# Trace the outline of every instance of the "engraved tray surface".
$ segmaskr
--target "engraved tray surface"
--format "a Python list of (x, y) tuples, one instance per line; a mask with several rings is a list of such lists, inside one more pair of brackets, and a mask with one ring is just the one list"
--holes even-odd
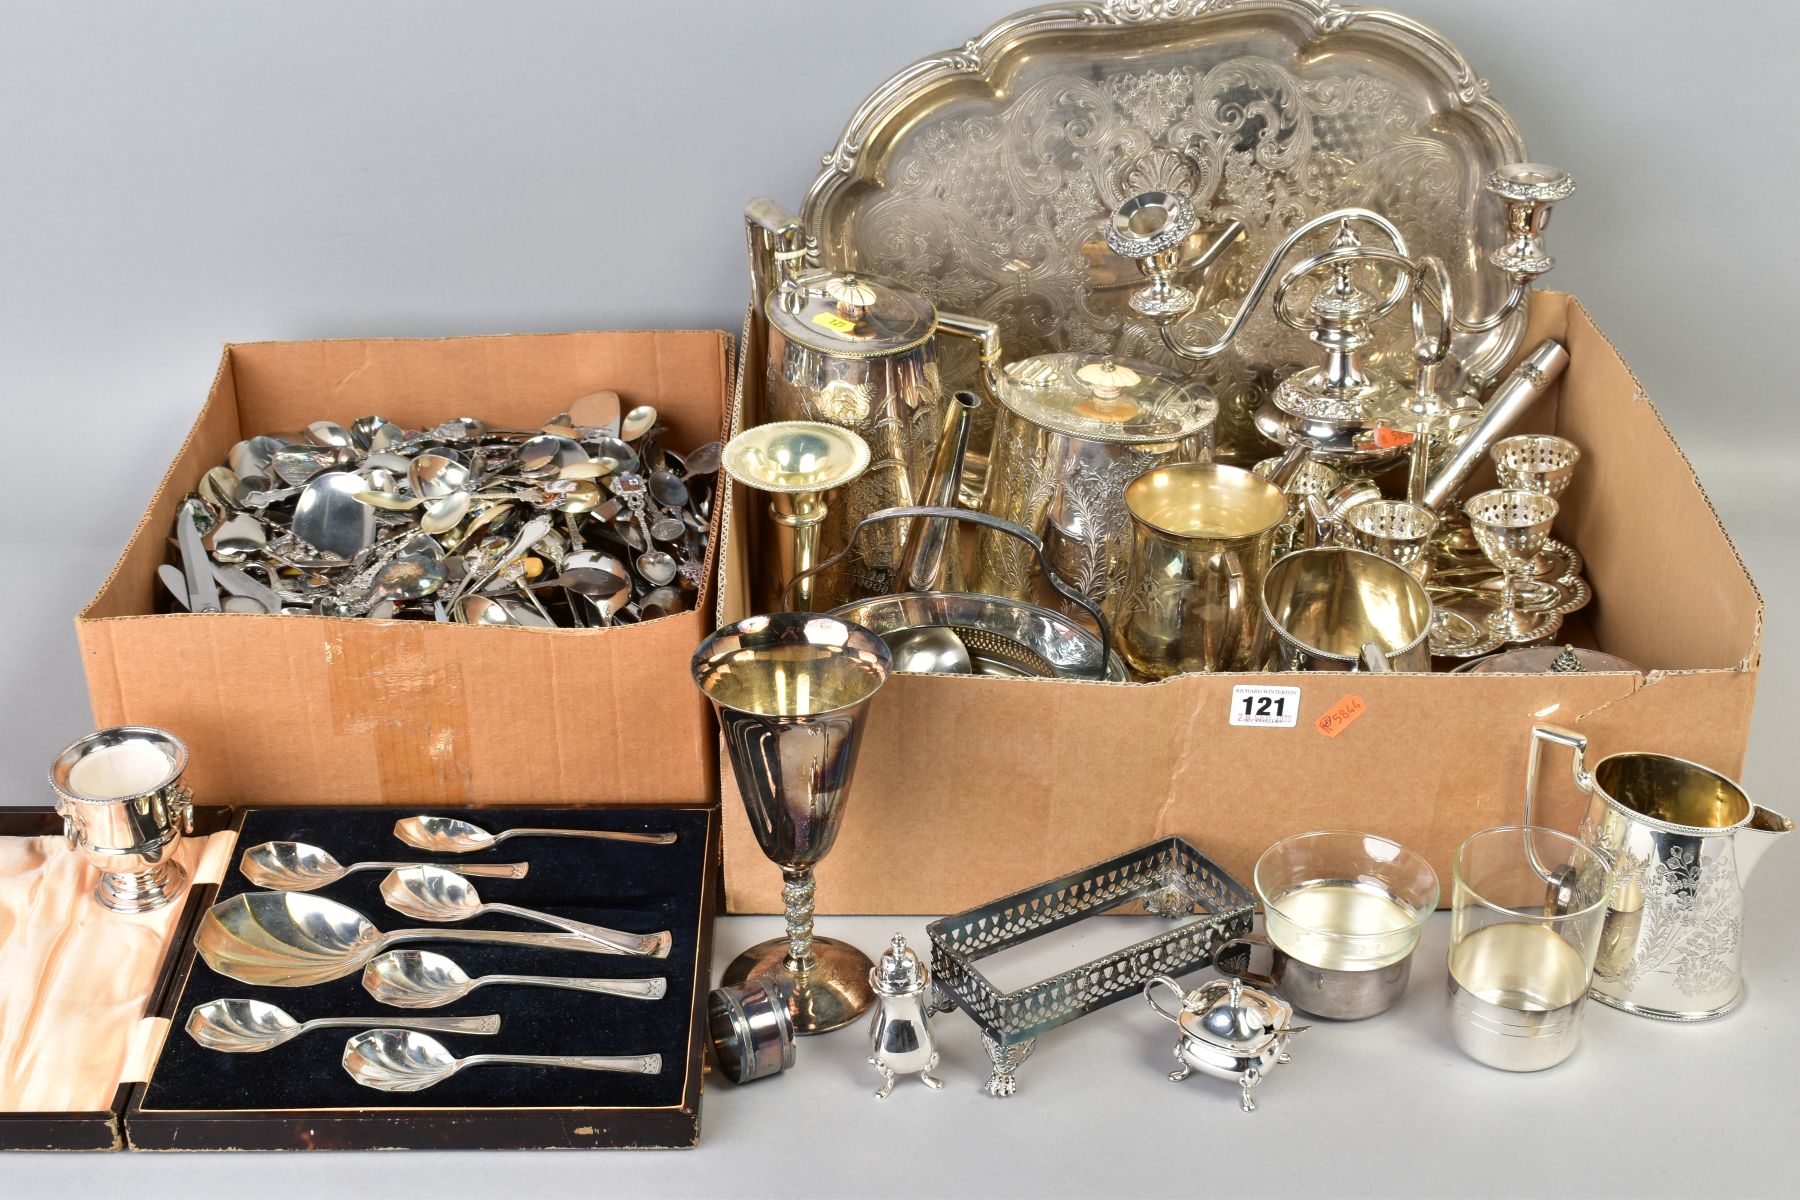
[[(1186, 329), (1190, 336), (1216, 336), (1273, 247), (1298, 223), (1343, 204), (1371, 207), (1398, 223), (1412, 251), (1436, 253), (1450, 266), (1461, 311), (1488, 311), (1504, 296), (1505, 279), (1483, 263), (1500, 238), (1502, 208), (1480, 185), (1494, 167), (1527, 158), (1523, 136), (1462, 55), (1436, 32), (1400, 15), (1315, 0), (1110, 0), (1049, 5), (1010, 16), (958, 49), (920, 61), (882, 85), (854, 113), (805, 198), (801, 219), (829, 264), (890, 275), (923, 292), (944, 310), (997, 321), (1008, 361), (1061, 349), (1145, 357), (1205, 380), (1221, 401), (1220, 458), (1255, 458), (1266, 452), (1248, 421), (1278, 373), (1316, 360), (1318, 351), (1272, 316), (1266, 299), (1230, 349), (1209, 364), (1187, 363), (1165, 348), (1154, 324), (1129, 311), (1125, 298), (1142, 280), (1135, 264), (1109, 253), (1099, 223), (1126, 197), (1155, 187), (1187, 192), (1207, 225), (1235, 217), (1246, 225), (1246, 239), (1223, 260)], [(1495, 332), (1457, 339), (1465, 386), (1487, 381), (1517, 346), (1527, 314), (1522, 310)], [(1403, 312), (1385, 322), (1369, 360), (1410, 375), (1410, 331)], [(959, 344), (941, 346), (947, 378), (964, 387), (975, 376), (974, 356)]]
[[(928, 925), (934, 980), (941, 1002), (960, 1006), (992, 1041), (1002, 1046), (1020, 1043), (1141, 990), (1156, 975), (1178, 975), (1210, 964), (1219, 945), (1250, 930), (1255, 904), (1244, 886), (1181, 838), (1172, 837)], [(1163, 932), (1066, 971), (1009, 992), (1001, 992), (977, 967), (977, 960), (1136, 901), (1148, 911), (1181, 923)]]

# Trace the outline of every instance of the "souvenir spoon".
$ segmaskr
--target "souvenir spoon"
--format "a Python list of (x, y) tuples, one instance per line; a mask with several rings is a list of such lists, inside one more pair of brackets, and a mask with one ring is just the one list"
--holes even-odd
[(572, 935), (462, 929), (414, 928), (383, 932), (355, 909), (310, 893), (244, 892), (216, 905), (204, 915), (194, 941), (201, 957), (213, 971), (252, 986), (300, 987), (351, 976), (379, 954), (397, 944), (416, 941), (455, 941), (598, 953), (613, 952), (590, 938)]
[(633, 408), (624, 414), (621, 423), (619, 436), (624, 441), (633, 442), (647, 433), (655, 426), (658, 416), (657, 409), (648, 405), (641, 405)]
[(586, 838), (661, 845), (673, 844), (678, 836), (672, 832), (647, 834), (615, 831), (551, 828), (512, 828), (495, 835), (471, 823), (455, 818), (422, 815), (399, 820), (394, 827), (395, 837), (413, 847), (435, 853), (465, 853), (489, 849), (513, 837), (541, 837)]
[[(271, 841), (245, 849), (240, 861), (240, 872), (254, 885), (276, 891), (303, 892), (326, 886), (352, 873), (379, 869), (392, 870), (421, 864), (397, 862), (364, 862), (342, 865), (328, 852), (314, 845), (295, 841)], [(522, 863), (448, 865), (445, 869), (468, 875), (492, 878), (520, 879), (527, 876), (528, 864)]]
[(300, 1023), (281, 1008), (259, 1000), (231, 998), (209, 1001), (192, 1009), (185, 1028), (194, 1041), (209, 1049), (230, 1053), (252, 1053), (272, 1049), (304, 1033), (321, 1028), (371, 1028), (387, 1026), (474, 1035), (493, 1035), (500, 1031), (501, 1019), (497, 1014), (461, 1017), (414, 1018), (383, 1015), (365, 1018), (349, 1017), (322, 1018)]
[(642, 476), (629, 472), (618, 475), (613, 481), (613, 493), (627, 504), (646, 547), (634, 561), (640, 574), (653, 585), (658, 586), (672, 582), (678, 573), (679, 565), (675, 559), (664, 551), (649, 548), (651, 534), (645, 515), (647, 484)]
[(630, 1056), (543, 1056), (486, 1054), (457, 1059), (435, 1038), (399, 1029), (375, 1029), (352, 1037), (346, 1045), (342, 1064), (354, 1080), (365, 1087), (392, 1092), (423, 1091), (469, 1066), (497, 1064), (562, 1067), (653, 1075), (662, 1072), (661, 1054)]
[(294, 535), (310, 547), (349, 560), (367, 549), (375, 541), (375, 511), (357, 499), (357, 495), (366, 490), (366, 483), (359, 475), (344, 471), (328, 471), (310, 478), (297, 500), (290, 527)]
[(401, 601), (422, 599), (438, 591), (446, 581), (448, 573), (439, 548), (429, 537), (419, 537), (410, 542), (382, 568), (369, 593), (349, 609), (350, 615), (362, 615), (386, 600)]
[(448, 869), (427, 864), (391, 870), (381, 883), (380, 893), (391, 909), (418, 919), (437, 922), (458, 922), (487, 914), (505, 915), (545, 924), (591, 939), (617, 953), (658, 958), (667, 957), (672, 941), (671, 933), (634, 934), (505, 903), (483, 902), (470, 880)]
[(430, 951), (402, 950), (385, 953), (365, 967), (361, 983), (370, 996), (381, 1004), (410, 1009), (436, 1008), (453, 1002), (478, 988), (493, 985), (527, 986), (571, 990), (642, 1000), (659, 1000), (667, 993), (667, 982), (665, 978), (619, 979), (494, 974), (471, 978), (452, 958)]

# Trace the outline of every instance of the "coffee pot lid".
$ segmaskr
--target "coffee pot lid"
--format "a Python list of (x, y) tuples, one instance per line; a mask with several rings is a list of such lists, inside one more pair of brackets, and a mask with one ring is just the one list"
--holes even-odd
[(814, 271), (800, 275), (787, 286), (776, 289), (768, 298), (764, 309), (770, 324), (789, 340), (826, 354), (851, 358), (869, 358), (898, 353), (919, 346), (937, 330), (937, 312), (925, 297), (890, 278), (858, 272)]
[(1080, 352), (1062, 352), (1042, 355), (1008, 364), (1000, 374), (999, 399), (1009, 410), (1034, 425), (1080, 440), (1120, 444), (1156, 444), (1192, 436), (1212, 426), (1219, 408), (1207, 387), (1146, 361)]

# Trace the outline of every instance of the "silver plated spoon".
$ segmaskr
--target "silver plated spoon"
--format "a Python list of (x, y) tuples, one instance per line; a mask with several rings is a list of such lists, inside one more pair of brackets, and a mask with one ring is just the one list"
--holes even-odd
[(425, 815), (421, 815), (396, 821), (393, 832), (399, 840), (416, 848), (436, 853), (467, 853), (489, 849), (514, 837), (586, 838), (646, 844), (667, 845), (677, 841), (677, 835), (671, 831), (651, 834), (617, 831), (555, 828), (513, 828), (494, 834), (462, 819)]
[(310, 478), (297, 500), (290, 527), (296, 537), (310, 547), (350, 560), (370, 547), (375, 539), (376, 524), (374, 510), (357, 499), (358, 494), (366, 490), (366, 482), (353, 472), (328, 471)]
[[(330, 853), (319, 847), (298, 841), (270, 841), (246, 849), (240, 859), (240, 872), (254, 885), (276, 891), (303, 892), (317, 890), (353, 873), (374, 870), (393, 870), (422, 864), (401, 862), (360, 862), (347, 865), (341, 864)], [(521, 879), (528, 874), (528, 863), (447, 865), (445, 869), (468, 875), (490, 878)]]
[(213, 906), (203, 917), (194, 941), (202, 958), (215, 972), (253, 986), (298, 987), (327, 982), (357, 973), (374, 957), (398, 944), (420, 941), (465, 942), (601, 953), (613, 952), (589, 938), (566, 934), (460, 929), (412, 928), (383, 932), (353, 908), (312, 893), (244, 892)]
[(666, 978), (618, 979), (500, 974), (471, 977), (452, 959), (432, 951), (397, 950), (382, 955), (363, 968), (362, 985), (369, 995), (382, 1004), (409, 1009), (437, 1008), (455, 1001), (481, 987), (496, 985), (525, 986), (581, 991), (630, 999), (653, 1001), (664, 997), (668, 988)]
[(189, 1035), (205, 1048), (228, 1053), (251, 1053), (269, 1050), (307, 1032), (323, 1028), (351, 1028), (394, 1027), (474, 1035), (491, 1035), (499, 1033), (502, 1018), (496, 1014), (476, 1016), (427, 1018), (382, 1016), (321, 1018), (301, 1023), (277, 1006), (255, 999), (227, 998), (207, 1002), (192, 1009), (185, 1027)]
[(391, 870), (381, 883), (379, 891), (391, 909), (418, 919), (437, 922), (459, 922), (486, 914), (505, 915), (549, 925), (589, 939), (620, 954), (662, 958), (667, 957), (673, 940), (668, 930), (646, 935), (634, 934), (511, 904), (482, 901), (472, 882), (449, 869), (428, 864)]
[(352, 1037), (346, 1045), (342, 1064), (356, 1082), (370, 1088), (392, 1092), (411, 1092), (427, 1089), (470, 1066), (504, 1064), (560, 1067), (653, 1075), (662, 1073), (661, 1054), (629, 1056), (537, 1056), (484, 1054), (457, 1059), (435, 1038), (401, 1029), (375, 1029)]

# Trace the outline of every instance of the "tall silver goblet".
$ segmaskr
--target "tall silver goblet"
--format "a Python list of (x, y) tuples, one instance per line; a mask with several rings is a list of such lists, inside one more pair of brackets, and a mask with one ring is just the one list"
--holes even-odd
[(772, 977), (786, 995), (796, 1034), (827, 1032), (853, 1022), (871, 1006), (870, 958), (846, 943), (813, 935), (814, 867), (829, 852), (841, 822), (870, 699), (890, 674), (890, 650), (879, 636), (852, 622), (813, 613), (778, 613), (751, 617), (718, 630), (700, 645), (690, 665), (695, 682), (715, 707), (740, 794), (762, 851), (783, 872), (787, 935), (752, 947), (727, 966), (720, 983), (727, 987), (752, 978)]

